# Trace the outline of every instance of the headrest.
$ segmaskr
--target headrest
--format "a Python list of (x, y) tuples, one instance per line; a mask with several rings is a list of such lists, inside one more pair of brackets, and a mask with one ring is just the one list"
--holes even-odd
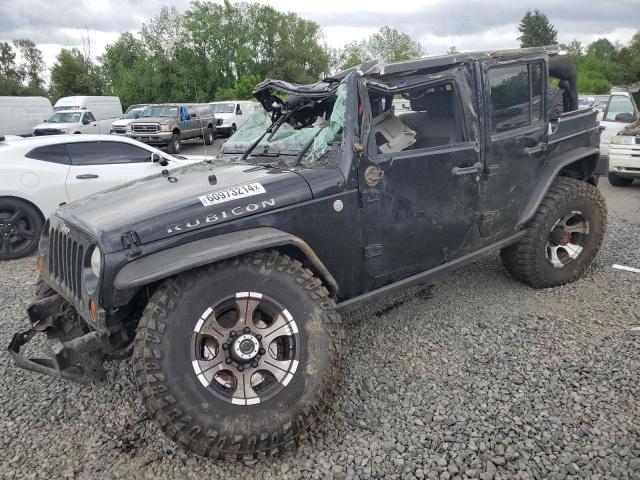
[(436, 91), (410, 97), (410, 106), (413, 111), (428, 111), (431, 115), (450, 114), (453, 110), (453, 90), (439, 90)]

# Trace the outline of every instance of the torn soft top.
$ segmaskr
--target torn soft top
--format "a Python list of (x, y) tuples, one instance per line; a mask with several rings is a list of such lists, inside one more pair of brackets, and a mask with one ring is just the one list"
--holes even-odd
[(306, 85), (293, 84), (282, 80), (277, 80), (267, 79), (256, 86), (253, 92), (254, 97), (259, 101), (266, 111), (272, 111), (274, 102), (279, 104), (283, 101), (278, 97), (274, 95), (274, 92), (281, 92), (293, 96), (298, 96), (308, 98), (322, 98), (327, 96), (333, 94), (338, 87), (340, 80), (336, 79), (329, 79)]

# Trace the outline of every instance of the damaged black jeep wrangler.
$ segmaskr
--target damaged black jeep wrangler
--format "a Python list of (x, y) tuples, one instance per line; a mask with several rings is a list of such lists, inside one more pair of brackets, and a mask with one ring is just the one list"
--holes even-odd
[[(14, 336), (9, 349), (19, 367), (86, 383), (105, 380), (104, 359), (132, 352), (135, 376), (146, 407), (169, 437), (198, 454), (233, 460), (265, 456), (302, 441), (326, 414), (338, 382), (342, 332), (339, 312), (432, 279), (499, 249), (508, 273), (537, 289), (573, 282), (586, 271), (604, 238), (606, 206), (595, 185), (608, 168), (599, 161), (599, 127), (594, 109), (578, 111), (574, 67), (551, 47), (443, 56), (389, 64), (371, 62), (305, 87), (266, 79), (253, 92), (262, 106), (224, 145), (219, 158), (138, 180), (62, 207), (45, 224), (37, 259), (41, 280), (36, 298), (27, 310), (32, 329)], [(51, 359), (29, 359), (19, 351), (38, 331), (46, 334), (53, 350)], [(559, 90), (551, 88), (551, 77), (559, 77)]]

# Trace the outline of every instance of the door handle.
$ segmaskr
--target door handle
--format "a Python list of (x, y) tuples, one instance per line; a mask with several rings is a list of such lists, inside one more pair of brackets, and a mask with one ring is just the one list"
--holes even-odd
[(95, 174), (82, 174), (76, 176), (76, 179), (92, 179), (99, 178), (99, 176)]
[(452, 170), (452, 174), (457, 176), (475, 173), (479, 173), (482, 169), (482, 163), (479, 162), (469, 167), (454, 167)]

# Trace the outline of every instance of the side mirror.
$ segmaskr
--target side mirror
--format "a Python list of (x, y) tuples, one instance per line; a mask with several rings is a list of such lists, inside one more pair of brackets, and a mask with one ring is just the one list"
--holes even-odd
[(164, 158), (156, 153), (152, 153), (151, 156), (151, 161), (154, 163), (159, 163), (159, 165), (164, 166), (166, 166), (170, 163)]
[(83, 118), (82, 123), (83, 125), (87, 125), (91, 122), (90, 121), (87, 117)]
[(238, 115), (242, 115), (242, 110), (238, 109), (237, 113)]
[(134, 116), (135, 120), (136, 119), (140, 118), (140, 113), (136, 113)]
[(47, 123), (47, 122), (46, 118), (43, 122), (43, 123)]

